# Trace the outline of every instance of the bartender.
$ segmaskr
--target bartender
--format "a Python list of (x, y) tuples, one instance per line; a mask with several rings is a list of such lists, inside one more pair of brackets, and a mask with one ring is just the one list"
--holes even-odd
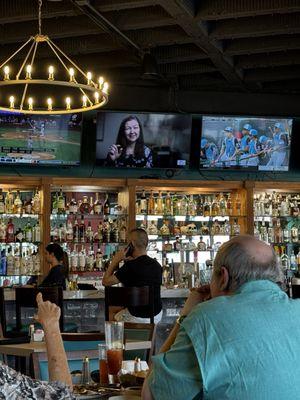
[(40, 287), (46, 287), (61, 286), (65, 291), (66, 287), (67, 272), (66, 268), (63, 264), (64, 251), (60, 245), (56, 243), (51, 243), (46, 247), (46, 251), (45, 253), (46, 257), (46, 261), (50, 266), (50, 270), (48, 274), (39, 286)]

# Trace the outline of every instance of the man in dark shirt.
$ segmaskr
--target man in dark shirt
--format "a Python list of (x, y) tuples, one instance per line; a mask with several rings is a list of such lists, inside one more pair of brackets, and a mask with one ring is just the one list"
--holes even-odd
[[(147, 256), (148, 236), (144, 229), (138, 228), (131, 231), (129, 237), (130, 243), (127, 248), (119, 251), (112, 260), (102, 280), (104, 286), (110, 286), (121, 283), (126, 287), (130, 287), (153, 286), (155, 323), (160, 322), (162, 315), (162, 306), (160, 292), (160, 288), (162, 281), (162, 269), (160, 264), (154, 259)], [(119, 312), (114, 316), (116, 320), (128, 322), (149, 322), (151, 306), (130, 307)], [(124, 261), (124, 264), (119, 270), (118, 267), (121, 261)], [(129, 250), (131, 253), (129, 256)]]
[(46, 262), (50, 264), (51, 268), (48, 274), (39, 286), (40, 287), (44, 287), (61, 286), (65, 291), (66, 287), (66, 279), (65, 268), (62, 264), (63, 256), (63, 250), (59, 244), (55, 243), (50, 243), (46, 248)]

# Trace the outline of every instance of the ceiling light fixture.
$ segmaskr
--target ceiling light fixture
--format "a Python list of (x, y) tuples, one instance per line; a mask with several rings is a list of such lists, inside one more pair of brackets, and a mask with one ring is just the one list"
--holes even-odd
[[(42, 0), (38, 0), (38, 13), (39, 33), (29, 38), (25, 43), (0, 65), (0, 71), (3, 71), (3, 79), (0, 78), (0, 94), (3, 87), (8, 86), (19, 93), (19, 97), (14, 93), (9, 95), (5, 101), (5, 96), (0, 96), (0, 110), (26, 114), (67, 114), (77, 112), (84, 112), (102, 107), (108, 102), (108, 84), (101, 75), (96, 83), (90, 71), (86, 73), (59, 48), (48, 36), (41, 33), (41, 14)], [(53, 64), (49, 66), (43, 77), (36, 77), (36, 73), (38, 69), (35, 64), (38, 47), (42, 43), (46, 43), (55, 56), (55, 62), (58, 63), (60, 70), (56, 72)], [(12, 62), (16, 60), (15, 56), (29, 45), (29, 49), (20, 67), (17, 71), (15, 77), (12, 77), (12, 71), (16, 63), (12, 66)], [(75, 96), (71, 97), (67, 92), (64, 99), (53, 97), (53, 92), (56, 96), (61, 90), (75, 92)], [(65, 80), (56, 80), (55, 75), (62, 76), (62, 71), (68, 79)], [(43, 99), (38, 99), (41, 92)], [(36, 90), (39, 86), (40, 93)]]

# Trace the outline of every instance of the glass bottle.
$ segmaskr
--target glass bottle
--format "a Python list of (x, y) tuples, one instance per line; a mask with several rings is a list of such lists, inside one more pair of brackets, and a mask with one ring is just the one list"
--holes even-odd
[(289, 243), (291, 240), (291, 234), (290, 229), (289, 229), (287, 224), (286, 224), (283, 230), (283, 242), (285, 243)]
[(153, 190), (150, 191), (150, 196), (148, 202), (148, 214), (150, 215), (154, 215), (155, 213), (155, 200), (153, 194)]
[(234, 221), (232, 225), (232, 235), (235, 236), (240, 234), (240, 225), (238, 224), (238, 220), (236, 219), (234, 219)]
[(58, 193), (56, 193), (53, 195), (52, 202), (52, 214), (57, 214), (58, 212)]
[(232, 194), (228, 193), (227, 200), (226, 205), (227, 203), (227, 213), (229, 216), (232, 215), (233, 209), (232, 201), (231, 199), (231, 195)]
[(4, 214), (5, 212), (5, 200), (4, 195), (2, 189), (0, 189), (0, 214)]
[(28, 222), (26, 226), (25, 227), (24, 231), (25, 237), (25, 241), (30, 243), (31, 241), (32, 243), (32, 227), (29, 222)]
[(33, 235), (33, 241), (37, 243), (41, 242), (41, 231), (39, 222), (38, 221), (34, 228)]
[(204, 212), (204, 216), (206, 217), (211, 215), (211, 208), (210, 201), (208, 196), (206, 196), (204, 202), (203, 208)]
[(9, 242), (14, 242), (14, 225), (12, 219), (13, 218), (10, 218), (7, 225), (6, 230), (6, 241)]
[(283, 196), (283, 197), (280, 207), (280, 216), (289, 216), (290, 214), (289, 205), (288, 201), (287, 196)]
[(225, 216), (227, 211), (227, 207), (226, 200), (222, 192), (221, 191), (219, 198), (219, 206), (220, 214), (221, 216)]
[(123, 221), (122, 225), (121, 225), (119, 237), (121, 243), (122, 241), (122, 243), (126, 242), (127, 232), (127, 228), (125, 222)]
[(65, 197), (62, 191), (62, 188), (60, 188), (60, 191), (58, 195), (57, 201), (57, 205), (58, 213), (61, 214), (65, 213), (66, 204), (65, 203)]
[(76, 249), (76, 245), (75, 244), (73, 251), (71, 253), (70, 257), (71, 271), (74, 272), (78, 271), (78, 254)]
[(100, 215), (102, 212), (102, 205), (99, 199), (99, 194), (97, 191), (95, 194), (96, 197), (95, 200), (93, 207), (94, 213), (96, 215)]
[(227, 220), (225, 220), (224, 225), (224, 235), (229, 236), (231, 233), (231, 226), (229, 221)]
[(4, 243), (5, 241), (6, 243), (6, 229), (7, 227), (4, 221), (5, 220), (0, 220), (0, 242)]
[(275, 243), (282, 243), (283, 241), (283, 233), (282, 231), (280, 219), (277, 219), (276, 222), (276, 226), (274, 228), (274, 233)]
[(73, 238), (76, 244), (77, 243), (79, 242), (79, 225), (77, 219), (76, 219), (74, 223), (73, 230)]
[(206, 251), (206, 244), (203, 240), (203, 238), (204, 237), (200, 236), (200, 240), (198, 244), (197, 245), (198, 251)]
[(219, 207), (218, 200), (216, 195), (214, 195), (213, 198), (213, 200), (211, 204), (211, 215), (214, 216), (218, 216), (220, 212)]
[(237, 215), (238, 216), (242, 215), (241, 214), (241, 202), (239, 194), (238, 193), (236, 194), (235, 207)]
[(196, 214), (196, 203), (192, 194), (189, 197), (188, 201), (187, 210), (187, 215), (191, 216), (195, 216)]
[(299, 233), (297, 225), (293, 225), (291, 229), (291, 241), (294, 243), (298, 243), (299, 237)]
[(97, 239), (99, 243), (102, 243), (103, 241), (103, 226), (101, 220), (98, 224), (97, 231)]
[(72, 221), (69, 219), (67, 222), (66, 235), (66, 239), (68, 242), (72, 242), (74, 237), (73, 234), (74, 236)]
[(111, 239), (110, 237), (111, 235), (111, 229), (110, 224), (108, 220), (104, 220), (103, 223), (103, 242), (106, 243), (110, 243)]
[(76, 200), (72, 192), (71, 202), (70, 200), (69, 207), (69, 213), (72, 214), (77, 214), (78, 210), (78, 208)]
[(5, 199), (5, 210), (7, 214), (11, 214), (13, 213), (14, 199), (13, 193), (12, 193), (10, 189), (9, 188)]
[(187, 201), (186, 196), (183, 195), (180, 201), (179, 206), (179, 215), (186, 216), (187, 214)]
[(140, 198), (140, 213), (143, 214), (147, 214), (147, 200), (145, 190), (143, 190)]
[(173, 215), (175, 216), (179, 215), (179, 213), (178, 198), (176, 192), (172, 197), (172, 203)]
[(260, 240), (265, 241), (263, 242), (268, 242), (268, 230), (265, 224), (265, 221), (263, 217), (260, 229)]
[(17, 192), (16, 196), (14, 200), (14, 213), (17, 214), (22, 214), (23, 204), (23, 203), (20, 196), (20, 192), (18, 189)]
[(30, 196), (26, 196), (26, 199), (24, 205), (24, 213), (27, 214), (31, 214), (32, 212), (32, 198), (31, 200)]
[(156, 205), (156, 214), (161, 215), (165, 214), (164, 213), (164, 208), (163, 199), (161, 191), (159, 191), (157, 200)]
[(93, 242), (93, 237), (94, 235), (91, 224), (91, 221), (88, 221), (88, 225), (86, 229), (85, 236), (86, 234), (86, 242), (90, 243)]
[(110, 195), (106, 194), (105, 203), (104, 201), (103, 211), (104, 215), (109, 215), (110, 213), (110, 207), (109, 196)]
[(200, 194), (197, 199), (197, 215), (202, 216), (203, 216), (203, 204), (202, 197)]
[(268, 232), (268, 243), (274, 243), (275, 241), (275, 237), (273, 224), (272, 219), (269, 223)]
[(40, 214), (41, 212), (41, 202), (40, 193), (38, 189), (36, 189), (36, 191), (32, 200), (32, 212), (35, 214)]
[(165, 202), (165, 215), (173, 215), (172, 199), (169, 190), (166, 195)]
[(84, 242), (85, 240), (85, 226), (84, 217), (82, 214), (81, 219), (79, 226), (79, 240), (80, 242)]
[(81, 214), (89, 214), (90, 212), (90, 205), (88, 201), (88, 196), (84, 195), (83, 198), (83, 200), (80, 206), (80, 209), (79, 210)]
[(23, 242), (24, 236), (21, 228), (19, 227), (16, 232), (15, 235), (15, 241), (16, 243), (20, 243)]

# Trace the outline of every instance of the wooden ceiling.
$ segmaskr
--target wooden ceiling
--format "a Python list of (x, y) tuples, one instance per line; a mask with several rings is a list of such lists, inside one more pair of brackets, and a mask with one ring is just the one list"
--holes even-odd
[[(50, 36), (63, 50), (83, 67), (103, 74), (115, 85), (137, 86), (174, 84), (178, 89), (191, 90), (279, 93), (300, 93), (300, 0), (162, 0), (158, 1), (142, 0), (43, 0), (42, 15), (42, 31)], [(37, 33), (37, 0), (0, 0), (0, 62), (4, 59), (31, 35)], [(160, 76), (153, 80), (146, 80), (142, 73), (142, 63), (143, 53), (149, 51), (156, 59)], [(49, 57), (45, 49), (40, 49), (39, 57)]]

